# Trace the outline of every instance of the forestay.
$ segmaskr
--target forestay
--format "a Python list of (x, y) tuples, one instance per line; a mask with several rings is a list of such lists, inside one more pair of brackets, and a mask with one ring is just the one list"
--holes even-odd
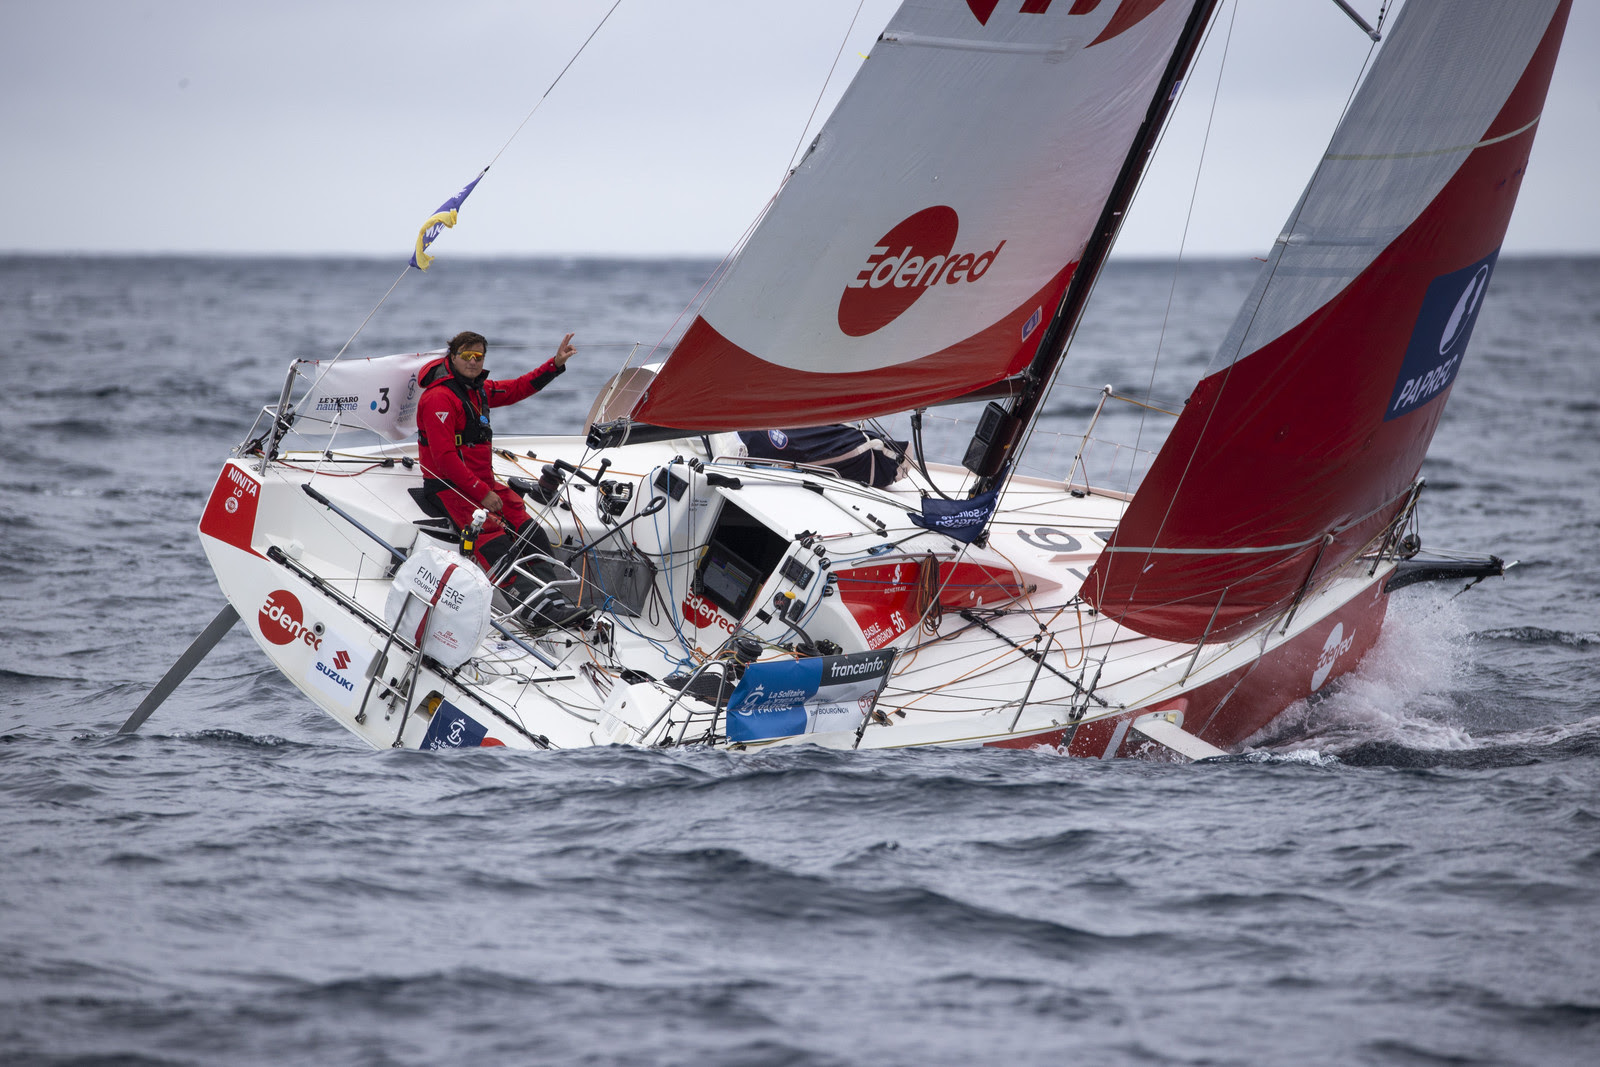
[(1409, 0), (1207, 375), (1198, 385), (1084, 588), (1093, 605), (1142, 633), (1177, 641), (1230, 637), (1288, 608), (1300, 591), (1370, 545), (1403, 508), (1462, 360), (1520, 187), (1571, 0)]
[(1161, 82), (1194, 5), (1182, 0), (910, 0), (900, 8), (823, 129), (634, 412), (636, 421), (700, 431), (819, 425), (905, 410), (969, 392), (1027, 366), (1070, 280)]

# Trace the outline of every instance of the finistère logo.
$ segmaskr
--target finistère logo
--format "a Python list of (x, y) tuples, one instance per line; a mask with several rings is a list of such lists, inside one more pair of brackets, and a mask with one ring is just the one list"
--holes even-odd
[(320, 649), (322, 641), (321, 635), (305, 624), (301, 603), (294, 594), (286, 590), (275, 590), (267, 595), (258, 615), (258, 626), (264, 638), (271, 643), (278, 645), (287, 645), (297, 640), (315, 649)]
[(988, 271), (1007, 243), (1003, 238), (990, 251), (955, 251), (960, 219), (954, 209), (941, 204), (918, 211), (893, 227), (868, 250), (863, 263), (845, 286), (838, 308), (838, 321), (841, 331), (852, 337), (867, 336), (894, 321), (925, 293), (938, 287), (977, 283)]

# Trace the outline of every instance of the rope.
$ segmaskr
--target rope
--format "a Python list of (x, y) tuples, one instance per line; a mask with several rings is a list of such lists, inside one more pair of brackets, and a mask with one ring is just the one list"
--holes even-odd
[[(649, 361), (663, 347), (685, 317), (697, 307), (703, 307), (720, 285), (732, 263), (745, 246), (756, 228), (771, 209), (794, 166), (808, 131), (866, 0), (860, 0), (830, 68), (801, 132), (788, 169), (778, 187), (717, 265), (704, 283), (645, 356), (645, 361)], [(626, 371), (631, 365), (635, 353), (631, 353), (618, 372)]]
[(793, 171), (797, 164), (806, 133), (809, 129), (824, 96), (861, 11), (864, 6), (865, 0), (860, 1), (840, 44), (828, 73), (824, 80), (792, 154), (789, 166), (786, 170), (786, 176)]
[[(479, 174), (480, 180), (510, 146), (539, 109), (550, 94), (620, 5), (623, 0), (615, 0), (611, 7), (547, 88), (533, 107)], [(391, 285), (344, 344), (313, 381), (306, 392), (312, 392), (363, 331), (366, 326), (412, 268), (409, 261)]]
[[(1146, 392), (1146, 399), (1153, 397), (1155, 380), (1168, 326), (1178, 278), (1178, 274), (1191, 225), (1206, 154), (1209, 148), (1209, 139), (1215, 115), (1222, 77), (1231, 43), (1231, 38), (1237, 15), (1238, 5), (1236, 0), (1230, 16), (1229, 26), (1226, 34), (1203, 139), (1200, 157), (1197, 163), (1172, 278)], [(1133, 447), (1138, 448), (1145, 429), (1145, 417), (1141, 415)], [(1133, 471), (1131, 467), (1124, 491), (1132, 492)], [(1141, 407), (1152, 407), (1142, 403)]]
[[(1237, 363), (1236, 359), (1231, 361), (1225, 370), (1210, 410), (1196, 440), (1195, 448), (1191, 452), (1168, 500), (1166, 509), (1151, 541), (1152, 546), (1158, 543), (1175, 504), (1199, 451), (1199, 443), (1205, 439), (1211, 420), (1218, 409), (1221, 397), (1225, 391), (1233, 368)], [(1367, 55), (1347, 97), (1341, 113), (1341, 121), (1348, 110), (1363, 76), (1369, 65), (1377, 45), (1375, 40), (1368, 49)], [(1260, 290), (1263, 294), (1270, 285), (1282, 260), (1282, 248), (1271, 260), (1266, 281)], [(1295, 211), (1285, 229), (1284, 233), (1293, 233), (1300, 211), (1304, 205), (1303, 199), (1296, 206)], [(1231, 33), (1237, 13), (1237, 1), (1229, 25), (1228, 40), (1231, 43)], [(1136, 443), (1141, 440), (1146, 419), (1141, 415), (1139, 432), (1136, 436)], [(1311, 181), (1314, 183), (1325, 161), (1320, 159)], [(1259, 299), (1251, 312), (1252, 322), (1262, 303)], [(1249, 333), (1249, 326), (1240, 335), (1241, 349), (1245, 339)], [(1138, 589), (1140, 579), (1136, 578), (1130, 596)], [(1131, 468), (1127, 484), (1130, 491), (1132, 487), (1132, 473)], [(1210, 120), (1208, 119), (1206, 142), (1209, 143)], [(1223, 61), (1226, 61), (1227, 48), (1225, 43)], [(1219, 68), (1218, 89), (1220, 89), (1221, 73)], [(1116, 624), (1120, 628), (1122, 624), (1119, 617)], [(1154, 375), (1153, 368), (1151, 379), (1153, 389)], [(1196, 184), (1198, 184), (1199, 174), (1197, 169)], [(1190, 211), (1194, 207), (1191, 199)], [(1380, 13), (1380, 27), (1383, 20)], [(1215, 98), (1213, 104), (1213, 114), (1215, 107)], [(1184, 240), (1186, 240), (1187, 222)], [(1129, 565), (1136, 565), (1132, 560)], [(1166, 329), (1163, 325), (1163, 335)]]
[(484, 173), (500, 158), (543, 104), (545, 100), (592, 41), (623, 0), (615, 0), (611, 7), (547, 88), (533, 107), (519, 124), (505, 143), (484, 168)]

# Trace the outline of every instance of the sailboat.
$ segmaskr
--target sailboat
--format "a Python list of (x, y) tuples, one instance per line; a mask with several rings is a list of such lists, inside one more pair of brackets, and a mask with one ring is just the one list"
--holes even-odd
[[(625, 368), (596, 399), (587, 436), (496, 438), (496, 477), (526, 494), (555, 551), (492, 579), (461, 559), (462, 531), (424, 510), (414, 434), (418, 371), (430, 354), (294, 364), (279, 396), (219, 473), (198, 530), (228, 605), (152, 695), (155, 702), (239, 619), (274, 666), (334, 719), (374, 747), (442, 748), (706, 745), (743, 751), (804, 743), (850, 749), (938, 746), (1050, 747), (1074, 756), (1207, 760), (1235, 749), (1290, 705), (1336, 684), (1377, 641), (1392, 590), (1416, 580), (1498, 574), (1501, 561), (1424, 562), (1413, 530), (1421, 464), (1472, 336), (1530, 152), (1571, 0), (1409, 0), (1400, 11), (1230, 329), (1135, 492), (1093, 486), (1074, 469), (1046, 477), (1016, 473), (1093, 287), (1217, 4), (1215, 0), (914, 0), (895, 13), (839, 103), (664, 362)], [(911, 461), (905, 477), (881, 487), (812, 462), (749, 453), (738, 433), (829, 426), (975, 400), (986, 404), (961, 465)], [(335, 448), (326, 435), (360, 429), (379, 443)]]

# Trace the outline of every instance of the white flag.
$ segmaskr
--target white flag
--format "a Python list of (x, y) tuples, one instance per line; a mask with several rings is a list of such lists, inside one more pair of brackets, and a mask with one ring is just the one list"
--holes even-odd
[(297, 407), (295, 429), (302, 433), (318, 433), (314, 423), (332, 424), (369, 429), (392, 441), (402, 441), (416, 435), (416, 410), (420, 392), (416, 375), (426, 364), (444, 355), (443, 349), (430, 352), (366, 358), (345, 358), (325, 368), (321, 361), (304, 360), (302, 374), (310, 377), (315, 385)]

